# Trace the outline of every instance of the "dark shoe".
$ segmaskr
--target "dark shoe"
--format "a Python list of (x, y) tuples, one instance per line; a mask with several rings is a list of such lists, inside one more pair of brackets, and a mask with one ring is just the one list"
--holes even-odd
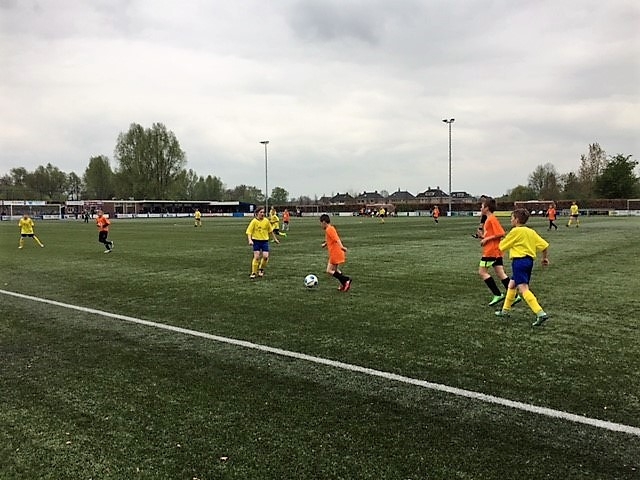
[(536, 321), (531, 326), (536, 327), (543, 326), (545, 322), (549, 319), (549, 315), (543, 312), (540, 313), (537, 317)]

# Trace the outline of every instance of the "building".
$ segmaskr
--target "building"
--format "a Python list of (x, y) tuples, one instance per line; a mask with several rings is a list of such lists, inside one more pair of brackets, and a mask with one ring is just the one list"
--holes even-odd
[(416, 203), (416, 197), (408, 191), (402, 191), (399, 189), (391, 194), (387, 199), (388, 203), (399, 204)]

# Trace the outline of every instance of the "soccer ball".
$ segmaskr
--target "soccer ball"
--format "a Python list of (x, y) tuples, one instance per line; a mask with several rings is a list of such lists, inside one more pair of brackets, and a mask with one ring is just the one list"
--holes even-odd
[(318, 286), (318, 280), (317, 276), (313, 274), (308, 274), (304, 279), (304, 283), (305, 287), (309, 288), (313, 288)]

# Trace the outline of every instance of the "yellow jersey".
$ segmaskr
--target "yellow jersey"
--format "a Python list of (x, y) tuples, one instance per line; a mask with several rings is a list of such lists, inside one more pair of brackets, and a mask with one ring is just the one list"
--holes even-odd
[(32, 219), (30, 218), (21, 218), (18, 224), (20, 228), (20, 233), (23, 234), (33, 234), (34, 232), (34, 223)]
[(529, 257), (536, 258), (538, 252), (548, 249), (549, 243), (545, 240), (534, 230), (526, 226), (518, 226), (511, 229), (507, 235), (500, 241), (499, 246), (500, 251), (505, 252), (509, 251), (509, 255), (511, 259), (516, 258)]
[(250, 223), (246, 230), (246, 235), (250, 235), (253, 240), (269, 240), (269, 235), (273, 230), (273, 226), (267, 218), (260, 220), (257, 218), (253, 218)]
[(269, 222), (271, 223), (273, 231), (274, 230), (279, 230), (279, 218), (277, 214), (275, 213), (273, 213), (269, 218)]

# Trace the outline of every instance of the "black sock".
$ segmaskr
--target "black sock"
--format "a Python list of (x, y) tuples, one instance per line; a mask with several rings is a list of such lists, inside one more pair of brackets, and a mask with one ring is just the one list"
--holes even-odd
[(342, 274), (342, 272), (337, 271), (336, 270), (332, 276), (339, 280), (342, 285), (344, 285), (346, 281), (350, 280), (348, 279), (350, 278)]
[(493, 277), (490, 277), (484, 280), (484, 281), (487, 286), (495, 296), (499, 296), (502, 294), (501, 293), (494, 280)]
[(508, 286), (511, 278), (507, 277), (503, 279), (502, 278), (501, 282), (505, 288), (506, 289), (508, 290)]

